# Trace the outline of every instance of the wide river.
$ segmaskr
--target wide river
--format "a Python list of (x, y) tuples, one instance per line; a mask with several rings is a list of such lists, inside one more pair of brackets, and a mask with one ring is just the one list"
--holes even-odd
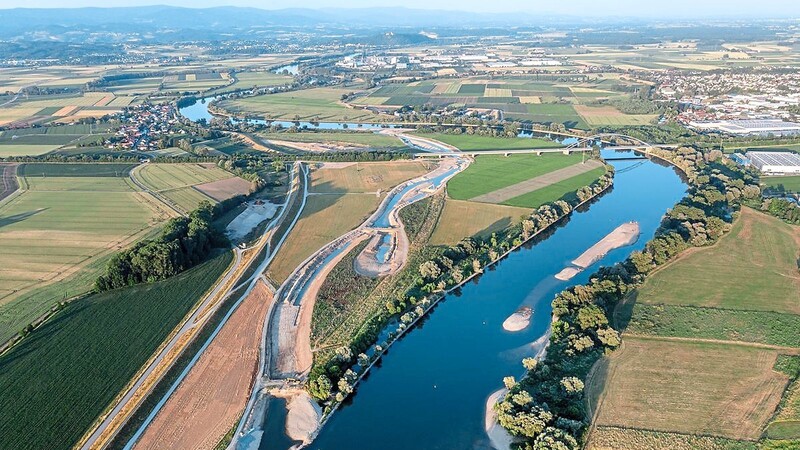
[[(549, 237), (529, 247), (514, 252), (477, 280), (463, 287), (460, 294), (448, 297), (414, 330), (393, 346), (360, 385), (347, 404), (334, 414), (310, 448), (321, 450), (363, 449), (388, 450), (429, 449), (491, 449), (490, 443), (484, 429), (484, 411), (487, 397), (502, 386), (502, 377), (510, 375), (518, 377), (523, 373), (521, 358), (531, 354), (531, 343), (546, 333), (551, 319), (551, 301), (558, 292), (571, 285), (584, 283), (599, 265), (609, 265), (625, 259), (634, 249), (641, 249), (654, 234), (664, 213), (684, 196), (687, 187), (673, 168), (663, 166), (649, 160), (612, 161), (617, 170), (613, 190), (603, 196), (586, 211), (576, 213)], [(596, 265), (567, 282), (558, 281), (553, 277), (572, 260), (618, 226), (627, 221), (639, 221), (642, 235), (635, 245), (612, 251)], [(503, 331), (502, 322), (522, 305), (532, 306), (534, 313), (530, 326), (520, 333)], [(267, 431), (261, 447), (278, 448), (273, 445), (284, 438)], [(609, 159), (623, 155), (608, 153)]]

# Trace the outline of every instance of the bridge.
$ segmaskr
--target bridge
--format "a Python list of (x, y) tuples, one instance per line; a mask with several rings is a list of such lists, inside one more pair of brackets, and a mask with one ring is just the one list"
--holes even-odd
[(451, 151), (434, 151), (412, 154), (416, 158), (436, 158), (457, 156), (460, 157), (466, 156), (491, 155), (500, 155), (509, 156), (513, 154), (532, 154), (539, 155), (547, 153), (559, 153), (567, 155), (574, 153), (587, 152), (593, 151), (591, 147), (565, 147), (563, 148), (542, 148), (524, 149), (502, 150), (468, 151), (455, 152)]

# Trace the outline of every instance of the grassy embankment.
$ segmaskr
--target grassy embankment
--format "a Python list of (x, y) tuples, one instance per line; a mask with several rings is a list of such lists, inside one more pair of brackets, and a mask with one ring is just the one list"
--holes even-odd
[(5, 418), (0, 425), (0, 448), (66, 450), (71, 448), (147, 360), (181, 320), (211, 287), (231, 262), (232, 254), (227, 252), (170, 280), (152, 284), (140, 285), (93, 295), (68, 306), (33, 334), (0, 358), (0, 387), (4, 400), (0, 405), (0, 415)]
[(640, 290), (618, 308), (615, 321), (625, 329), (622, 349), (601, 363), (587, 385), (595, 406), (599, 405), (592, 439), (593, 447), (632, 448), (627, 442), (657, 448), (754, 448), (757, 440), (767, 449), (779, 444), (768, 439), (800, 439), (800, 421), (797, 382), (799, 359), (800, 347), (797, 331), (800, 327), (800, 277), (797, 266), (800, 231), (772, 217), (744, 208), (732, 231), (712, 247), (690, 249), (673, 262), (651, 274)]

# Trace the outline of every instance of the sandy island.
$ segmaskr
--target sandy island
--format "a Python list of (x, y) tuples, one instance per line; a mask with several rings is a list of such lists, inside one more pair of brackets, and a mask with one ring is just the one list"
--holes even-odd
[(497, 415), (493, 407), (497, 403), (506, 395), (507, 389), (503, 388), (491, 394), (487, 399), (485, 413), (485, 430), (490, 440), (493, 447), (498, 450), (510, 450), (513, 438), (508, 431), (503, 428), (497, 421)]
[(287, 436), (293, 440), (300, 441), (306, 444), (311, 442), (318, 427), (322, 416), (322, 410), (312, 398), (304, 391), (287, 399), (287, 415), (285, 428)]
[(527, 306), (523, 306), (507, 318), (503, 323), (504, 330), (511, 332), (518, 332), (528, 327), (530, 323), (533, 313), (533, 309)]
[(615, 249), (631, 245), (637, 241), (640, 233), (640, 228), (638, 222), (629, 222), (619, 226), (587, 250), (572, 262), (572, 266), (565, 268), (554, 277), (560, 280), (565, 281), (569, 280), (582, 271), (595, 263), (601, 259), (609, 252)]

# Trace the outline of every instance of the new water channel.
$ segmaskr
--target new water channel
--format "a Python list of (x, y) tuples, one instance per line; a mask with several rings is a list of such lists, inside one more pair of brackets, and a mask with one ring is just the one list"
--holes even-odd
[[(510, 375), (518, 377), (524, 372), (520, 360), (532, 353), (531, 343), (546, 333), (551, 319), (551, 301), (555, 294), (569, 286), (584, 283), (599, 265), (610, 265), (624, 259), (635, 249), (641, 249), (654, 234), (664, 213), (685, 195), (686, 186), (674, 169), (649, 160), (610, 161), (617, 170), (614, 188), (583, 212), (578, 212), (543, 240), (513, 253), (488, 272), (439, 304), (420, 326), (394, 345), (359, 386), (346, 405), (334, 414), (309, 448), (320, 450), (362, 449), (403, 450), (418, 448), (455, 450), (492, 448), (484, 429), (484, 411), (487, 397), (502, 386), (502, 377)], [(639, 221), (642, 235), (635, 245), (612, 251), (596, 265), (565, 283), (553, 277), (571, 261), (618, 226), (627, 221)], [(531, 306), (534, 311), (530, 327), (518, 333), (505, 332), (502, 322), (522, 305)], [(272, 440), (266, 433), (263, 440)], [(604, 151), (606, 157), (616, 156)]]

